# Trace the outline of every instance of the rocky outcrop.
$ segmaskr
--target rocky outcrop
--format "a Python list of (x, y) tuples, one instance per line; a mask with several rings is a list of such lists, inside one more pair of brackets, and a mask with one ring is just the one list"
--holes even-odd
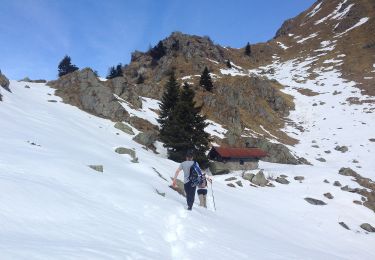
[[(9, 83), (9, 81), (5, 75), (1, 73), (1, 70), (0, 72), (0, 86), (6, 90), (10, 92), (11, 92), (9, 88), (10, 81)], [(2, 101), (2, 96), (0, 91), (0, 101)]]
[(128, 119), (129, 115), (125, 109), (121, 105), (118, 100), (114, 95), (111, 89), (98, 79), (90, 68), (87, 68), (82, 70), (73, 72), (63, 76), (57, 80), (48, 82), (48, 85), (57, 89), (55, 94), (61, 96), (64, 102), (78, 107), (85, 111), (86, 111), (95, 115), (110, 119), (116, 121), (124, 121)]

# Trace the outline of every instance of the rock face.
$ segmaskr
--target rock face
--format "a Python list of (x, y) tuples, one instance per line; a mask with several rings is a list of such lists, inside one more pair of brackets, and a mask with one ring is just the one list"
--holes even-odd
[(312, 198), (307, 197), (307, 198), (304, 199), (309, 203), (313, 205), (326, 205), (326, 203), (320, 200)]
[(360, 225), (361, 228), (369, 232), (375, 232), (375, 228), (371, 225), (367, 223), (364, 223)]
[(48, 82), (49, 86), (56, 88), (56, 95), (62, 97), (64, 102), (74, 105), (92, 114), (116, 121), (124, 121), (129, 118), (129, 114), (127, 112), (121, 105), (118, 99), (114, 95), (110, 87), (105, 86), (103, 82), (99, 81), (90, 67), (82, 70), (73, 72), (63, 76), (54, 81)]
[(1, 73), (1, 70), (0, 73), (0, 86), (7, 90), (8, 91), (10, 91), (9, 86), (10, 83), (8, 79), (5, 75)]
[[(6, 90), (10, 92), (9, 85), (10, 83), (6, 76), (1, 73), (1, 70), (0, 72), (0, 86), (4, 88)], [(2, 96), (0, 91), (0, 101), (2, 101)]]
[(300, 181), (303, 181), (305, 179), (304, 176), (296, 176), (295, 175), (294, 180)]

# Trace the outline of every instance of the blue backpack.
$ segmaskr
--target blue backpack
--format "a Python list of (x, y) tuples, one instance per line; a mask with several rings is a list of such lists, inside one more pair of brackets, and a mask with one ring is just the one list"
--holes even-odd
[(190, 169), (189, 180), (191, 183), (192, 187), (198, 186), (202, 184), (204, 180), (204, 177), (198, 163), (194, 161), (194, 162)]

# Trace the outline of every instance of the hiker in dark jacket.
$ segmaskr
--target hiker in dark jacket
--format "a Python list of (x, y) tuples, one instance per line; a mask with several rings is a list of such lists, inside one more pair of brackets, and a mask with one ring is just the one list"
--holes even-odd
[(175, 174), (173, 181), (173, 187), (176, 187), (176, 180), (180, 172), (183, 171), (184, 173), (184, 188), (186, 195), (188, 210), (192, 210), (193, 203), (195, 198), (196, 186), (193, 187), (193, 186), (189, 179), (190, 171), (191, 166), (194, 164), (193, 157), (193, 153), (189, 150), (186, 155), (186, 160), (180, 164), (180, 165), (176, 171)]

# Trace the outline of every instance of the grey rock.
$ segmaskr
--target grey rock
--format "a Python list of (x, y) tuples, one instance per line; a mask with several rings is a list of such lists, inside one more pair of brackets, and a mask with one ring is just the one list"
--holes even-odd
[(241, 187), (243, 187), (243, 185), (241, 181), (240, 180), (236, 182), (237, 185)]
[(286, 185), (290, 183), (288, 180), (282, 177), (277, 177), (275, 181), (281, 184), (286, 184)]
[(317, 145), (312, 145), (313, 148), (319, 148), (319, 146)]
[(332, 152), (329, 150), (323, 151), (327, 154), (330, 154)]
[(331, 183), (326, 179), (325, 178), (324, 183)]
[(228, 183), (227, 186), (234, 188), (237, 187), (232, 183)]
[(161, 196), (164, 197), (165, 197), (166, 193), (165, 192), (161, 192), (157, 189), (155, 189), (156, 193)]
[(215, 175), (228, 174), (230, 171), (229, 167), (225, 164), (221, 162), (215, 162), (211, 161), (209, 164), (209, 168), (212, 174)]
[(152, 131), (142, 132), (136, 135), (136, 136), (132, 139), (138, 143), (143, 145), (149, 148), (153, 148), (153, 145), (156, 140), (157, 140), (158, 134), (156, 131), (154, 131), (150, 130)]
[(370, 138), (369, 141), (371, 142), (375, 142), (375, 138)]
[(238, 179), (235, 177), (231, 177), (224, 180), (227, 181), (233, 181)]
[(371, 225), (367, 223), (364, 223), (360, 225), (361, 228), (369, 232), (375, 232), (375, 228)]
[(334, 198), (332, 194), (330, 193), (325, 193), (324, 196), (329, 199), (333, 199)]
[(246, 173), (243, 175), (243, 179), (250, 181), (252, 180), (255, 175), (255, 174), (250, 173)]
[(315, 160), (317, 160), (321, 162), (326, 162), (326, 159), (325, 159), (321, 157), (320, 157)]
[(296, 176), (295, 175), (294, 180), (300, 181), (303, 181), (305, 179), (304, 176)]
[(344, 176), (348, 176), (357, 177), (358, 175), (355, 171), (350, 168), (347, 168), (343, 167), (339, 170), (339, 174)]
[(353, 203), (358, 205), (362, 205), (362, 202), (357, 200), (354, 200)]
[(176, 187), (173, 187), (171, 184), (169, 187), (174, 190), (181, 195), (185, 197), (186, 197), (185, 189), (184, 188), (184, 184), (181, 180), (177, 179), (176, 180)]
[(287, 178), (288, 176), (284, 174), (281, 174), (280, 177), (283, 178)]
[(342, 186), (340, 182), (338, 181), (336, 181), (332, 184), (337, 187), (341, 187)]
[[(11, 92), (9, 88), (9, 85), (10, 83), (8, 79), (5, 75), (1, 73), (1, 70), (0, 73), (0, 86), (4, 88), (6, 90), (10, 92)], [(2, 96), (0, 91), (0, 101), (2, 101)]]
[(348, 230), (350, 230), (350, 228), (343, 222), (339, 222), (340, 225), (344, 228)]
[(102, 168), (104, 168), (103, 165), (89, 165), (87, 166), (94, 170), (102, 173), (104, 169)]
[(326, 205), (326, 203), (320, 200), (312, 198), (307, 197), (307, 198), (304, 199), (309, 203), (313, 205)]
[(134, 133), (131, 127), (121, 122), (117, 122), (114, 126), (116, 128), (122, 131), (127, 134), (132, 135), (134, 135)]
[(261, 170), (252, 178), (251, 182), (256, 185), (263, 187), (268, 183), (267, 179), (266, 179), (262, 170)]
[(138, 158), (136, 156), (136, 152), (132, 149), (127, 148), (123, 147), (119, 147), (115, 149), (115, 152), (119, 154), (126, 154), (131, 156), (133, 164), (134, 163), (138, 163)]
[(57, 80), (48, 82), (48, 85), (56, 89), (55, 94), (61, 97), (64, 102), (78, 107), (92, 114), (116, 121), (125, 121), (129, 118), (129, 114), (122, 106), (117, 98), (115, 97), (112, 89), (105, 85), (107, 83), (99, 81), (90, 67), (67, 74), (61, 77)]
[(347, 152), (348, 151), (348, 147), (346, 146), (336, 146), (334, 149), (343, 153)]
[(347, 185), (343, 187), (342, 186), (341, 190), (351, 192), (353, 193), (356, 192), (356, 189), (351, 188)]

